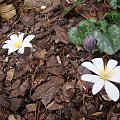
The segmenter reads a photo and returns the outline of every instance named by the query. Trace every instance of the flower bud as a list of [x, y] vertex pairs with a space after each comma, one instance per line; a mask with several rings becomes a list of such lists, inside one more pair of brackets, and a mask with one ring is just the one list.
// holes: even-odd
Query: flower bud
[[88, 52], [91, 52], [95, 47], [96, 43], [96, 39], [92, 36], [89, 36], [85, 38], [83, 44], [84, 49]]

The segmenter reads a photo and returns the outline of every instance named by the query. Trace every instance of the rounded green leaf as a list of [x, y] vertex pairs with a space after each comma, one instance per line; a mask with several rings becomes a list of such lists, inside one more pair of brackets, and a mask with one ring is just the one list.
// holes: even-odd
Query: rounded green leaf
[[109, 40], [108, 36], [102, 32], [100, 31], [102, 30], [97, 30], [95, 31], [94, 31], [93, 35], [97, 41], [97, 44], [98, 48], [101, 52], [105, 52], [106, 54], [111, 55], [115, 53], [113, 46], [112, 46], [110, 41]]
[[117, 4], [118, 0], [109, 0], [110, 7], [111, 6], [113, 9], [117, 9]]
[[119, 50], [120, 50], [120, 26], [119, 26], [115, 24], [111, 25], [109, 25], [107, 31], [107, 33], [104, 33], [100, 30], [95, 30], [93, 33], [93, 35], [97, 41], [97, 44], [98, 48], [101, 52], [105, 52], [106, 54], [111, 55], [115, 53]]
[[116, 51], [120, 50], [120, 26], [119, 26], [115, 24], [111, 25], [108, 27], [108, 36], [113, 46], [115, 51], [118, 52]]
[[68, 34], [68, 38], [70, 42], [76, 45], [82, 45], [83, 43], [84, 37], [82, 33], [75, 27], [73, 27], [69, 29]]
[[89, 19], [83, 20], [79, 23], [79, 25], [80, 29], [84, 36], [87, 37], [95, 28], [96, 19], [92, 18]]

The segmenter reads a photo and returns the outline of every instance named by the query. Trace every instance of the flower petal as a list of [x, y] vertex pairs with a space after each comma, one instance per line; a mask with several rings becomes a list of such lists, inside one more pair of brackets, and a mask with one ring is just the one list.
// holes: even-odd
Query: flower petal
[[85, 67], [95, 73], [99, 75], [99, 70], [90, 62], [83, 62], [81, 65]]
[[26, 43], [25, 45], [24, 43], [22, 47], [32, 47], [32, 44], [30, 43]]
[[89, 74], [85, 74], [81, 76], [81, 80], [94, 83], [97, 81], [99, 81], [100, 77], [96, 75]]
[[105, 81], [105, 90], [108, 95], [113, 101], [117, 101], [119, 98], [119, 91], [117, 87], [110, 82], [109, 81]]
[[3, 43], [7, 43], [7, 44], [11, 43], [11, 40], [7, 40]]
[[29, 35], [24, 39], [23, 44], [29, 43], [35, 36], [36, 35]]
[[120, 74], [120, 66], [115, 67], [112, 71], [113, 72], [112, 77], [113, 78], [109, 79], [110, 81], [120, 83], [120, 76], [119, 78]]
[[19, 36], [19, 40], [22, 41], [23, 41], [24, 33], [20, 33]]
[[2, 48], [7, 49], [11, 47], [10, 44], [4, 44], [2, 47]]
[[10, 38], [12, 41], [16, 41], [19, 40], [18, 36], [15, 34], [14, 34], [10, 36]]
[[9, 48], [8, 53], [8, 55], [17, 50], [18, 50], [18, 48], [12, 47], [13, 48]]
[[13, 45], [13, 41], [9, 40], [8, 41], [7, 39], [6, 44], [5, 44], [1, 47], [5, 49], [11, 48], [10, 49], [14, 47]]
[[24, 47], [21, 47], [18, 51], [18, 53], [23, 54], [24, 52]]
[[118, 63], [116, 60], [114, 60], [110, 59], [107, 64], [107, 70], [110, 71], [115, 68]]
[[104, 80], [100, 78], [99, 80], [94, 83], [92, 90], [92, 94], [95, 95], [97, 93], [103, 88], [104, 84]]
[[96, 58], [91, 60], [93, 63], [98, 69], [99, 70], [104, 70], [104, 63], [102, 58]]

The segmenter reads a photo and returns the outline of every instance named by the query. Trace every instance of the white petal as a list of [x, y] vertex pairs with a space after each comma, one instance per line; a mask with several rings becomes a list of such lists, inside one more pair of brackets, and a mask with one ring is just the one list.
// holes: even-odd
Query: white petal
[[30, 43], [25, 43], [27, 44], [23, 44], [23, 47], [32, 47], [32, 44]]
[[102, 79], [100, 79], [94, 83], [92, 90], [92, 94], [95, 95], [97, 93], [103, 88], [104, 84], [104, 80]]
[[13, 48], [9, 48], [8, 53], [8, 55], [17, 50], [18, 50], [18, 48], [12, 47]]
[[103, 70], [104, 68], [104, 63], [102, 58], [96, 58], [91, 60], [93, 63], [98, 69], [99, 70]]
[[10, 36], [10, 38], [12, 41], [16, 41], [19, 40], [18, 36], [15, 34], [14, 34]]
[[36, 35], [29, 35], [24, 39], [23, 44], [29, 43], [35, 36]]
[[112, 60], [112, 59], [108, 61], [107, 66], [107, 70], [110, 71], [114, 68], [115, 68], [118, 63], [116, 60]]
[[10, 43], [11, 41], [12, 40], [7, 40], [3, 43]]
[[4, 44], [2, 47], [2, 48], [7, 49], [11, 47], [11, 45], [9, 44]]
[[81, 65], [85, 67], [95, 73], [99, 75], [99, 70], [90, 62], [83, 62]]
[[110, 82], [109, 81], [105, 81], [105, 90], [108, 95], [110, 98], [111, 99], [114, 101], [117, 101], [119, 98], [119, 91], [117, 87]]
[[24, 52], [24, 47], [21, 47], [18, 51], [18, 53], [23, 54]]
[[100, 77], [96, 75], [89, 74], [85, 74], [81, 76], [81, 80], [89, 82], [95, 83], [95, 82], [100, 80]]
[[13, 45], [13, 41], [9, 40], [9, 42], [7, 41], [9, 43], [7, 43], [2, 46], [2, 48], [6, 49], [10, 48], [11, 50], [14, 46]]
[[19, 36], [19, 40], [23, 41], [24, 33], [20, 33]]
[[115, 67], [112, 71], [113, 72], [112, 77], [113, 78], [109, 79], [110, 81], [120, 83], [120, 66]]

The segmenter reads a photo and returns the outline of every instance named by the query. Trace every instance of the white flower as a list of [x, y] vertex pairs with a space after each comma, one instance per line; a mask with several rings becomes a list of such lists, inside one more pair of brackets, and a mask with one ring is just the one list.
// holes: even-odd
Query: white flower
[[111, 100], [116, 101], [119, 99], [119, 91], [117, 87], [113, 84], [110, 82], [113, 82], [120, 83], [120, 66], [117, 66], [117, 63], [119, 63], [115, 60], [110, 59], [107, 64], [108, 65], [104, 65], [103, 59], [101, 58], [94, 58], [96, 59], [91, 59], [92, 63], [90, 62], [83, 62], [81, 65], [92, 71], [94, 73], [98, 75], [89, 74], [85, 74], [81, 76], [81, 80], [82, 80], [94, 83], [93, 86], [92, 90], [92, 94], [95, 95], [97, 93], [104, 87], [106, 92]]
[[32, 44], [29, 42], [36, 36], [32, 35], [28, 35], [25, 39], [23, 39], [24, 35], [24, 33], [19, 33], [19, 35], [14, 34], [10, 36], [10, 40], [5, 41], [4, 43], [5, 43], [2, 47], [2, 48], [7, 49], [8, 49], [8, 54], [12, 54], [11, 53], [18, 50], [18, 53], [23, 54], [24, 52], [24, 48], [27, 47], [32, 47]]

